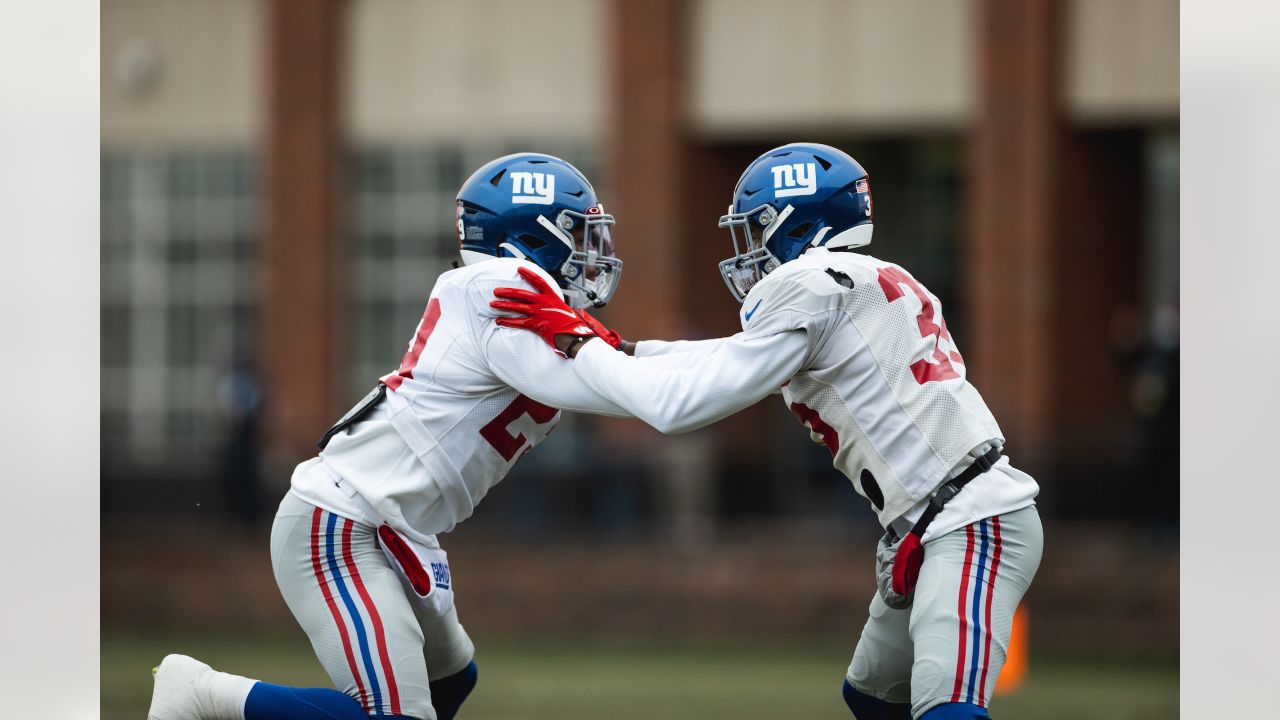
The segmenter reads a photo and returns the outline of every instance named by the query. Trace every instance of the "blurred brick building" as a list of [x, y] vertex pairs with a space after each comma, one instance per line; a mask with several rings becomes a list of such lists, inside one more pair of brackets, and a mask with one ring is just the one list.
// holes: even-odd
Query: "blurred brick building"
[[[1043, 479], [1045, 511], [1061, 517], [1177, 518], [1141, 493], [1177, 451], [1178, 7], [1176, 0], [823, 0], [479, 1], [344, 0], [104, 0], [102, 10], [102, 401], [104, 509], [111, 514], [240, 507], [246, 493], [273, 498], [325, 427], [397, 362], [436, 276], [455, 258], [452, 194], [473, 168], [499, 154], [528, 148], [560, 155], [584, 169], [619, 222], [616, 235], [626, 266], [618, 299], [603, 316], [629, 337], [711, 336], [735, 331], [735, 308], [714, 267], [730, 247], [716, 226], [740, 169], [765, 148], [801, 138], [838, 145], [869, 168], [876, 200], [876, 255], [905, 265], [941, 298], [971, 374], [1009, 435], [1011, 456]], [[693, 543], [721, 518], [776, 516], [873, 522], [780, 403], [767, 401], [744, 414], [685, 438], [662, 440], [638, 423], [576, 420], [526, 460], [476, 518], [523, 528], [624, 529], [662, 525]], [[247, 465], [261, 468], [262, 487], [222, 488]], [[1095, 502], [1103, 487], [1122, 488], [1119, 506]]]

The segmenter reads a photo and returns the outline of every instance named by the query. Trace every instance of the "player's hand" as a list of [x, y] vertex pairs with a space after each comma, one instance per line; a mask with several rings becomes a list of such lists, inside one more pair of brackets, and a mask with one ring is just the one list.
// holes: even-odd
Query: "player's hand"
[[515, 313], [518, 317], [498, 317], [495, 321], [499, 326], [523, 329], [535, 332], [561, 356], [570, 357], [566, 351], [582, 344], [580, 338], [589, 338], [598, 336], [589, 324], [574, 310], [564, 303], [558, 293], [533, 271], [522, 267], [518, 271], [527, 283], [534, 288], [534, 292], [518, 288], [498, 287], [493, 293], [499, 299], [490, 302], [490, 306], [498, 310]]
[[595, 334], [598, 337], [615, 349], [619, 349], [623, 342], [623, 340], [619, 333], [606, 327], [602, 323], [592, 316], [585, 310], [579, 309], [576, 312], [583, 321]]
[[[877, 543], [877, 588], [882, 601], [892, 609], [905, 609], [912, 606], [915, 580], [918, 575], [919, 565], [917, 561], [914, 575], [909, 578], [903, 577], [901, 571], [903, 563], [898, 557], [904, 543], [886, 532]], [[918, 549], [920, 544], [915, 543], [914, 547]], [[909, 546], [906, 552], [911, 552]], [[910, 533], [908, 537], [915, 537]]]

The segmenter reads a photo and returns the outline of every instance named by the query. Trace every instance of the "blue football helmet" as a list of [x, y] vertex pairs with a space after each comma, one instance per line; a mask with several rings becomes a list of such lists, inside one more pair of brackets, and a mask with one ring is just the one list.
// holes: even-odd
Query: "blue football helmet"
[[623, 264], [616, 258], [610, 229], [615, 219], [604, 212], [588, 179], [572, 165], [557, 157], [535, 153], [520, 153], [497, 158], [477, 170], [460, 188], [456, 201], [457, 229], [464, 265], [499, 257], [514, 257], [531, 261], [547, 271], [564, 290], [567, 304], [577, 308], [602, 307], [614, 294]]
[[750, 164], [738, 180], [728, 212], [719, 220], [719, 226], [729, 228], [734, 244], [734, 256], [722, 261], [719, 268], [731, 292], [740, 303], [756, 283], [783, 263], [793, 260], [811, 247], [850, 248], [870, 244], [872, 233], [872, 206], [867, 173], [851, 156], [831, 146], [814, 143], [791, 143], [766, 152]]

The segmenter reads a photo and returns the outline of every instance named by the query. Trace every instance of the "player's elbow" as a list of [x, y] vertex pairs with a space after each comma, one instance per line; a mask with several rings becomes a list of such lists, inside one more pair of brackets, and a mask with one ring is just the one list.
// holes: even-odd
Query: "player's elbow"
[[707, 423], [700, 422], [698, 418], [687, 415], [677, 415], [675, 416], [660, 416], [647, 420], [649, 424], [661, 433], [669, 435], [686, 433], [699, 428]]
[[649, 417], [642, 418], [645, 423], [661, 433], [666, 434], [674, 434], [679, 431], [674, 430], [675, 424], [671, 421], [662, 417]]
[[651, 403], [644, 419], [647, 423], [663, 434], [681, 434], [697, 429], [709, 423], [706, 417], [707, 408], [700, 404], [691, 389], [683, 385], [657, 394], [655, 401]]
[[670, 435], [681, 434], [694, 429], [682, 423], [665, 422], [655, 426], [662, 434]]

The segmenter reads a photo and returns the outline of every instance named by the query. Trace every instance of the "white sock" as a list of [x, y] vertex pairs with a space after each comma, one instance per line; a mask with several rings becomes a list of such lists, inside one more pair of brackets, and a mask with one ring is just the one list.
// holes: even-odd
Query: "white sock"
[[216, 671], [210, 671], [202, 676], [200, 680], [203, 697], [202, 707], [212, 715], [211, 720], [245, 720], [245, 705], [250, 691], [258, 681], [233, 674]]

